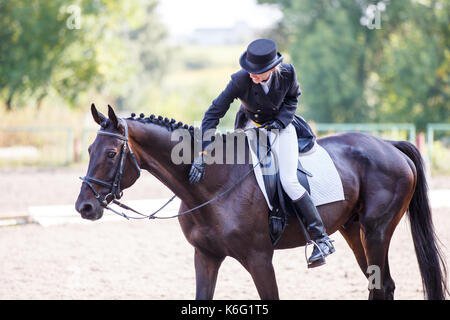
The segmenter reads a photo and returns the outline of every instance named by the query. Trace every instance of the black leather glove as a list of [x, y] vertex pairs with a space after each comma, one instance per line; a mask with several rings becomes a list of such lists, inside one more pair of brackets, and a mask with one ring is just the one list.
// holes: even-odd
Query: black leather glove
[[189, 183], [192, 184], [198, 183], [204, 176], [206, 167], [205, 164], [203, 157], [203, 153], [195, 157], [190, 169], [189, 176]]
[[266, 129], [268, 130], [272, 130], [275, 129], [280, 130], [284, 128], [280, 121], [279, 120], [275, 120], [273, 121], [268, 125]]

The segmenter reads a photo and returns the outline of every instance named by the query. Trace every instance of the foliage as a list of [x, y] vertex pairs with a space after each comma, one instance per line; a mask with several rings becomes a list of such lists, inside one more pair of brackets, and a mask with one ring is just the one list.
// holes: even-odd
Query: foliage
[[[230, 78], [231, 74], [239, 70], [238, 58], [245, 49], [245, 45], [237, 46], [193, 46], [173, 47], [172, 52], [172, 59], [166, 75], [157, 86], [151, 84], [145, 87], [143, 97], [135, 110], [129, 106], [128, 109], [137, 113], [143, 112], [147, 114], [152, 113], [174, 118], [178, 121], [186, 122], [192, 125], [199, 126], [205, 112], [212, 102], [226, 86]], [[219, 124], [219, 128], [229, 128], [234, 126], [234, 118], [240, 104], [236, 99], [229, 111]]]
[[[369, 122], [373, 121], [394, 122], [414, 122], [421, 131], [428, 122], [450, 121], [450, 81], [449, 77], [450, 65], [450, 5], [449, 1], [423, 0], [370, 1], [366, 0], [259, 0], [260, 3], [270, 3], [280, 5], [285, 16], [277, 30], [283, 35], [277, 37], [284, 39], [281, 44], [291, 55], [296, 68], [303, 93], [302, 100], [304, 104], [306, 117], [322, 122]], [[369, 10], [377, 7], [381, 18], [379, 29], [365, 26], [371, 17]]]
[[[131, 80], [137, 82], [133, 75], [138, 74], [148, 78], [150, 74], [161, 74], [159, 67], [162, 63], [152, 57], [165, 57], [160, 44], [165, 35], [165, 30], [154, 17], [155, 13], [156, 0], [147, 1], [144, 5], [140, 0], [121, 1], [115, 0], [80, 1], [57, 0], [0, 0], [0, 98], [10, 111], [14, 106], [25, 105], [35, 101], [38, 106], [47, 95], [63, 97], [67, 103], [73, 106], [79, 105], [79, 96], [91, 90], [99, 90], [115, 98], [130, 95], [124, 84]], [[69, 26], [74, 18], [74, 12], [69, 10], [71, 5], [77, 5], [81, 11], [79, 28]]]
[[[0, 0], [0, 108], [1, 125], [14, 126], [44, 126], [59, 123], [74, 129], [74, 136], [79, 138], [82, 128], [93, 124], [89, 111], [89, 104], [94, 101], [103, 111], [108, 103], [120, 110], [121, 115], [128, 116], [130, 112], [150, 114], [159, 114], [198, 126], [205, 111], [227, 84], [230, 75], [239, 69], [238, 58], [247, 44], [232, 46], [199, 46], [167, 47], [164, 42], [167, 34], [156, 13], [158, 0], [51, 0]], [[298, 112], [308, 120], [319, 122], [413, 122], [422, 130], [428, 122], [450, 122], [450, 2], [442, 0], [258, 0], [280, 6], [284, 13], [284, 20], [266, 36], [275, 39], [287, 62], [295, 64], [302, 92]], [[381, 4], [381, 29], [368, 29], [366, 25], [369, 5]], [[72, 14], [67, 10], [71, 4], [81, 7], [81, 29], [69, 29], [67, 24]], [[13, 137], [11, 133], [0, 142], [1, 146], [8, 146], [19, 138], [23, 140], [17, 145], [26, 145], [38, 138], [26, 135]], [[233, 127], [235, 114], [240, 104], [237, 100], [221, 122], [219, 128]]]

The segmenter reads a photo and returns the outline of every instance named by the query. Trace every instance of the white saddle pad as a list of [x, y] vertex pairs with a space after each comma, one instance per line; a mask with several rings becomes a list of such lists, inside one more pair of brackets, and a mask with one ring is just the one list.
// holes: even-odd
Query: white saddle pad
[[[314, 204], [318, 206], [338, 201], [345, 200], [342, 182], [333, 161], [326, 150], [317, 143], [315, 143], [314, 147], [309, 151], [305, 153], [299, 154], [299, 160], [304, 168], [314, 176], [307, 178], [310, 186], [311, 196]], [[265, 189], [261, 166], [256, 166], [254, 171], [256, 179], [270, 209], [273, 208], [269, 200]], [[253, 164], [257, 163], [258, 159], [252, 148], [249, 145], [251, 152]]]

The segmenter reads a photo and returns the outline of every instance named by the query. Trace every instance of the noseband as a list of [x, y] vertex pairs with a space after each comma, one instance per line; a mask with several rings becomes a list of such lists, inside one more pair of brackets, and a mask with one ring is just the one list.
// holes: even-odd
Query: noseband
[[[128, 128], [127, 123], [124, 119], [119, 119], [124, 127], [124, 135], [114, 133], [101, 130], [97, 132], [100, 135], [105, 135], [113, 137], [119, 139], [123, 141], [121, 152], [119, 165], [117, 169], [113, 182], [109, 182], [95, 178], [90, 176], [80, 177], [83, 182], [87, 184], [94, 194], [96, 199], [99, 201], [102, 206], [106, 208], [109, 203], [113, 201], [122, 197], [123, 193], [121, 189], [120, 182], [123, 172], [127, 153], [129, 153], [132, 160], [138, 172], [138, 176], [139, 178], [141, 169], [131, 148], [128, 143]], [[105, 187], [109, 187], [110, 189], [109, 193], [105, 196], [100, 195], [96, 190], [92, 184], [97, 184]]]

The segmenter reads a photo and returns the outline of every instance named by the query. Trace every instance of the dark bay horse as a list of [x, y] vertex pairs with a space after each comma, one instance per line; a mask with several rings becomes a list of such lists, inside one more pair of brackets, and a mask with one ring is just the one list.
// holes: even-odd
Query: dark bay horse
[[[345, 200], [317, 207], [329, 234], [339, 231], [349, 244], [363, 273], [369, 278], [368, 268], [376, 266], [380, 272], [380, 285], [369, 287], [369, 299], [393, 299], [395, 286], [389, 270], [388, 251], [391, 238], [395, 229], [406, 211], [409, 218], [414, 245], [422, 279], [425, 297], [429, 299], [444, 299], [447, 293], [445, 260], [440, 250], [433, 226], [422, 159], [417, 149], [407, 141], [386, 141], [364, 133], [345, 133], [316, 140], [320, 145], [327, 150], [334, 162], [342, 180]], [[261, 299], [279, 299], [272, 259], [274, 250], [305, 246], [305, 239], [298, 223], [294, 220], [290, 220], [276, 248], [271, 243], [268, 224], [268, 206], [252, 173], [224, 196], [206, 206], [178, 218], [185, 237], [195, 249], [196, 299], [213, 299], [219, 267], [226, 256], [232, 257], [239, 261], [250, 273]], [[92, 105], [91, 109], [94, 119], [101, 127], [100, 133], [89, 148], [90, 160], [86, 176], [98, 181], [113, 181], [121, 161], [125, 161], [119, 183], [122, 189], [130, 187], [139, 177], [134, 159], [141, 168], [147, 170], [175, 193], [181, 200], [180, 212], [196, 206], [212, 198], [230, 186], [253, 167], [250, 163], [229, 165], [213, 164], [207, 166], [205, 179], [193, 186], [188, 183], [189, 164], [174, 164], [171, 160], [171, 150], [177, 142], [171, 140], [171, 132], [177, 124], [161, 117], [119, 119], [110, 106], [107, 119]], [[102, 217], [104, 207], [96, 197], [95, 192], [103, 200], [111, 190], [108, 184], [92, 182], [91, 186], [83, 182], [76, 204], [76, 209], [84, 219], [96, 220]], [[129, 151], [123, 160], [120, 155], [125, 141], [134, 152], [134, 157]], [[127, 126], [128, 141], [117, 137], [124, 135]]]

